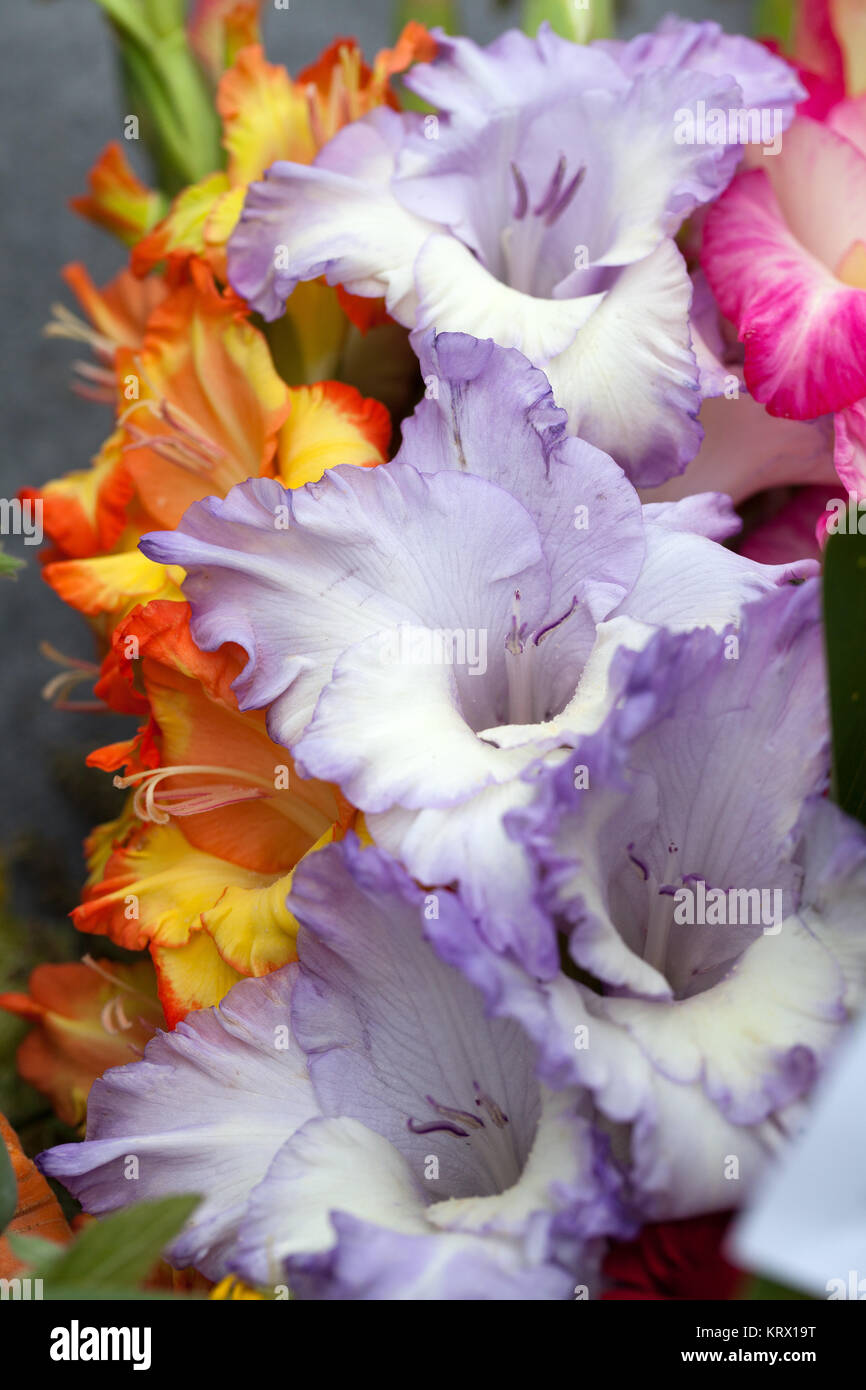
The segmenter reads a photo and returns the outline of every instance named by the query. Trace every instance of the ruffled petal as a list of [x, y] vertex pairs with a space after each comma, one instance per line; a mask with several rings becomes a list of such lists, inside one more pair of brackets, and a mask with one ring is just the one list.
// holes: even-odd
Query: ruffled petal
[[90, 1212], [99, 1215], [126, 1205], [132, 1200], [188, 1192], [201, 1194], [202, 1200], [181, 1235], [170, 1245], [169, 1257], [179, 1268], [192, 1263], [210, 1278], [222, 1277], [252, 1188], [263, 1178], [288, 1133], [319, 1113], [302, 1057], [288, 1027], [291, 993], [298, 967], [290, 966], [262, 982], [241, 982], [219, 1009], [204, 1011], [148, 1044], [143, 1061], [111, 1072], [93, 1087], [89, 1109], [89, 1138], [85, 1143], [60, 1146], [40, 1155], [41, 1171], [60, 1178]]
[[[234, 686], [243, 707], [272, 705], [268, 718], [271, 736], [291, 747], [310, 720], [316, 702], [339, 657], [348, 647], [405, 621], [424, 629], [464, 632], [489, 629], [488, 649], [501, 685], [504, 678], [504, 640], [518, 588], [527, 621], [536, 621], [545, 610], [549, 583], [536, 528], [522, 506], [492, 484], [467, 475], [421, 475], [408, 464], [390, 464], [387, 469], [338, 468], [299, 492], [288, 493], [272, 480], [254, 480], [234, 490], [224, 503], [212, 499], [189, 510], [178, 532], [154, 534], [141, 543], [148, 554], [165, 559], [183, 553], [192, 572], [186, 587], [193, 611], [192, 633], [199, 646], [210, 651], [230, 639], [246, 650], [251, 658]], [[429, 562], [435, 555], [437, 587], [430, 586]], [[462, 672], [459, 684], [471, 694], [472, 676]], [[455, 516], [472, 532], [467, 545]]]
[[354, 293], [385, 297], [389, 312], [401, 322], [411, 323], [414, 297], [412, 270], [414, 258], [433, 226], [406, 212], [395, 199], [389, 186], [395, 155], [403, 136], [403, 118], [386, 108], [380, 108], [338, 134], [310, 167], [279, 162], [270, 169], [266, 181], [250, 185], [242, 218], [229, 244], [228, 267], [230, 281], [247, 302], [269, 320], [281, 316], [287, 298], [299, 281], [325, 276], [330, 284], [341, 283]]

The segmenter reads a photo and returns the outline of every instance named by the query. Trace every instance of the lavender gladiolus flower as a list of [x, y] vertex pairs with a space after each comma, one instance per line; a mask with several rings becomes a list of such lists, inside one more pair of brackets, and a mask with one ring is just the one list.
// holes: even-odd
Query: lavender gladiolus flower
[[532, 798], [532, 784], [522, 776], [541, 757], [562, 758], [578, 736], [597, 726], [618, 696], [610, 661], [621, 646], [637, 652], [660, 625], [675, 629], [735, 622], [745, 601], [815, 567], [767, 567], [742, 559], [706, 536], [726, 537], [738, 524], [724, 500], [711, 495], [642, 508], [631, 484], [607, 455], [567, 435], [564, 412], [554, 406], [547, 381], [519, 353], [458, 335], [443, 335], [423, 348], [423, 368], [437, 388], [404, 426], [404, 444], [395, 461], [370, 471], [339, 467], [305, 489], [288, 494], [275, 480], [254, 480], [190, 508], [176, 533], [154, 533], [141, 543], [149, 557], [185, 567], [195, 642], [207, 651], [234, 640], [250, 657], [235, 686], [242, 708], [267, 706], [270, 736], [291, 749], [300, 773], [334, 781], [365, 814], [374, 838], [424, 884], [459, 883], [473, 912], [485, 911], [499, 942], [539, 940], [535, 969], [546, 976], [558, 969], [558, 957], [532, 900], [526, 857], [504, 830], [504, 814]]
[[866, 883], [866, 833], [822, 797], [828, 773], [818, 585], [809, 580], [802, 588], [767, 596], [746, 608], [739, 631], [657, 635], [631, 665], [619, 706], [560, 766], [537, 779], [535, 801], [510, 823], [539, 866], [551, 937], [561, 934], [571, 967], [545, 982], [534, 975], [534, 951], [495, 951], [482, 925], [456, 934], [447, 922], [430, 924], [439, 950], [481, 988], [498, 1013], [521, 1020], [538, 1043], [547, 1083], [586, 1085], [611, 1124], [638, 1200], [647, 1218], [685, 1216], [738, 1204], [752, 1187], [769, 1157], [800, 1125], [804, 1099], [865, 993], [866, 953], [860, 904]]
[[[92, 1089], [86, 1142], [51, 1149], [39, 1159], [43, 1170], [62, 1179], [90, 1212], [105, 1213], [141, 1197], [199, 1190], [206, 1196], [169, 1253], [176, 1265], [192, 1264], [214, 1279], [232, 1268], [260, 1287], [288, 1282], [301, 1298], [542, 1299], [572, 1297], [575, 1281], [594, 1277], [600, 1236], [629, 1230], [604, 1148], [583, 1113], [587, 1102], [572, 1088], [550, 1093], [534, 1077], [535, 1049], [519, 1024], [485, 1018], [481, 997], [458, 972], [438, 959], [423, 935], [429, 902], [394, 863], [351, 838], [306, 859], [296, 874], [290, 905], [300, 923], [299, 964], [236, 986], [218, 1008], [202, 1011], [149, 1044], [143, 1061], [109, 1071]], [[439, 918], [457, 924], [467, 916], [452, 894], [437, 900]], [[138, 1182], [125, 1178], [129, 1155], [139, 1163]]]
[[520, 350], [547, 373], [558, 403], [567, 410], [569, 430], [610, 453], [638, 485], [653, 486], [682, 471], [699, 448], [701, 384], [688, 326], [692, 284], [673, 237], [690, 212], [721, 193], [737, 167], [744, 135], [735, 119], [724, 138], [681, 135], [686, 118], [698, 131], [702, 112], [740, 113], [752, 102], [787, 126], [803, 90], [786, 64], [749, 40], [728, 38], [715, 27], [676, 24], [626, 46], [577, 45], [542, 27], [535, 40], [512, 30], [486, 48], [439, 33], [437, 59], [412, 69], [406, 84], [439, 110], [432, 118], [380, 108], [338, 133], [309, 167], [280, 161], [248, 192], [243, 217], [229, 244], [229, 277], [236, 290], [268, 318], [277, 317], [297, 282], [322, 276], [360, 295], [384, 296], [391, 315], [412, 329], [466, 332]]

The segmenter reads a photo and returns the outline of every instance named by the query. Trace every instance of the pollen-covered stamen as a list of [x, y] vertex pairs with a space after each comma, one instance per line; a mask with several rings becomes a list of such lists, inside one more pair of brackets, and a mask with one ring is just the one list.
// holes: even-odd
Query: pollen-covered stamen
[[508, 1117], [497, 1103], [485, 1092], [481, 1090], [478, 1083], [474, 1081], [473, 1086], [476, 1092], [476, 1104], [484, 1109], [495, 1127], [502, 1130], [509, 1122]]
[[629, 844], [628, 849], [628, 857], [645, 883], [650, 879], [649, 870], [645, 862], [632, 852], [633, 846]]
[[[134, 813], [141, 819], [164, 825], [173, 817], [197, 815], [236, 803], [276, 795], [273, 782], [236, 769], [203, 765], [176, 765], [137, 772], [124, 777], [114, 777], [114, 785], [122, 790], [137, 785], [133, 803]], [[175, 790], [165, 790], [160, 785], [168, 778], [191, 775], [221, 777], [228, 779], [214, 784], [205, 783]]]
[[511, 172], [515, 183], [517, 200], [514, 215], [516, 221], [524, 218], [527, 212], [529, 203], [527, 184], [523, 174], [518, 165], [512, 161], [510, 165]]
[[552, 226], [569, 206], [577, 192], [586, 174], [586, 166], [582, 165], [547, 212], [545, 220], [547, 226]]
[[544, 242], [549, 228], [560, 219], [572, 202], [586, 174], [586, 166], [582, 164], [566, 182], [567, 164], [565, 155], [561, 154], [550, 178], [539, 199], [531, 205], [526, 177], [515, 160], [509, 165], [516, 191], [516, 201], [512, 214], [500, 231], [500, 243], [502, 260], [500, 279], [513, 288], [532, 295], [548, 293], [543, 289], [539, 292], [539, 282], [548, 283], [545, 268], [547, 259], [543, 254]]
[[560, 154], [555, 170], [544, 194], [533, 210], [534, 216], [543, 217], [555, 206], [559, 197], [566, 168], [566, 159], [564, 154]]
[[494, 1099], [473, 1079], [475, 1113], [442, 1104], [429, 1095], [424, 1098], [436, 1113], [436, 1119], [420, 1120], [410, 1116], [407, 1120], [407, 1127], [412, 1134], [448, 1133], [466, 1142], [489, 1176], [489, 1185], [485, 1185], [485, 1195], [494, 1192], [504, 1192], [516, 1182], [522, 1169], [525, 1155], [520, 1152], [518, 1138], [508, 1117]]
[[567, 611], [558, 618], [547, 624], [534, 635], [533, 640], [534, 645], [538, 646], [545, 637], [564, 623], [574, 612], [578, 606], [579, 601], [577, 596], [573, 596], [571, 603]]
[[452, 1133], [459, 1137], [469, 1137], [470, 1131], [484, 1128], [484, 1121], [479, 1117], [468, 1112], [444, 1105], [438, 1102], [430, 1095], [425, 1095], [425, 1099], [441, 1119], [426, 1121], [420, 1121], [408, 1116], [407, 1127], [414, 1134], [424, 1134], [439, 1131]]

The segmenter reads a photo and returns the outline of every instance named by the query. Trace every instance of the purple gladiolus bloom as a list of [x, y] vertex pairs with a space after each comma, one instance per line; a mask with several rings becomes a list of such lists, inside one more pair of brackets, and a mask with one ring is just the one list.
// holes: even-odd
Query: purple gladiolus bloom
[[267, 707], [270, 736], [291, 749], [300, 773], [334, 781], [366, 815], [373, 838], [424, 884], [459, 884], [472, 911], [486, 913], [499, 942], [537, 940], [536, 971], [556, 973], [559, 959], [533, 902], [526, 855], [504, 830], [504, 815], [533, 797], [525, 773], [542, 758], [561, 759], [579, 736], [598, 726], [618, 696], [611, 661], [622, 646], [638, 652], [657, 628], [725, 627], [752, 597], [814, 570], [814, 565], [768, 567], [744, 560], [707, 536], [726, 537], [739, 525], [724, 499], [711, 495], [644, 507], [620, 469], [604, 453], [567, 434], [564, 412], [554, 405], [547, 380], [518, 353], [458, 335], [441, 335], [422, 348], [425, 373], [437, 386], [404, 425], [404, 443], [395, 461], [369, 471], [343, 466], [293, 494], [271, 479], [254, 480], [191, 507], [176, 532], [153, 533], [141, 543], [149, 557], [184, 566], [195, 642], [206, 651], [236, 641], [250, 657], [234, 686], [242, 708]]
[[866, 945], [862, 930], [862, 895], [866, 886], [866, 832], [823, 798], [829, 768], [817, 582], [802, 587], [766, 596], [747, 607], [737, 632], [658, 633], [631, 664], [618, 707], [561, 764], [538, 777], [534, 802], [511, 817], [511, 830], [537, 863], [551, 936], [560, 939], [570, 966], [548, 981], [534, 975], [534, 950], [496, 951], [482, 923], [457, 934], [447, 922], [430, 923], [436, 944], [485, 994], [498, 1013], [521, 1021], [537, 1042], [547, 1083], [585, 1085], [612, 1126], [638, 1202], [649, 1219], [687, 1216], [740, 1203], [771, 1156], [801, 1124], [803, 1103], [865, 991]]
[[[595, 1281], [601, 1237], [630, 1230], [606, 1147], [590, 1126], [587, 1099], [573, 1088], [550, 1092], [535, 1077], [535, 1047], [519, 1024], [485, 1017], [481, 996], [460, 973], [440, 960], [424, 937], [431, 902], [386, 855], [351, 838], [309, 856], [297, 870], [289, 903], [300, 924], [299, 963], [237, 985], [219, 1007], [197, 1013], [148, 1045], [143, 1061], [109, 1071], [91, 1090], [86, 1142], [60, 1146], [40, 1156], [42, 1170], [62, 1179], [88, 1210], [101, 1215], [137, 1199], [191, 1191], [205, 1196], [168, 1255], [176, 1265], [192, 1264], [214, 1279], [233, 1269], [256, 1286], [289, 1284], [298, 1296], [320, 1299], [552, 1299], [572, 1297], [575, 1281]], [[435, 901], [440, 920], [469, 921], [454, 895], [442, 892]], [[138, 1182], [126, 1180], [128, 1155], [138, 1160]]]
[[[487, 48], [439, 33], [437, 58], [410, 70], [406, 84], [439, 111], [427, 117], [380, 108], [340, 131], [308, 166], [278, 161], [250, 191], [228, 252], [229, 280], [267, 318], [277, 317], [297, 282], [323, 276], [359, 295], [384, 296], [391, 315], [413, 329], [463, 332], [520, 350], [546, 373], [571, 431], [611, 454], [637, 484], [650, 487], [682, 471], [700, 446], [701, 430], [696, 418], [705, 389], [690, 334], [691, 281], [674, 239], [686, 216], [724, 190], [750, 137], [737, 113], [770, 113], [781, 129], [789, 124], [803, 89], [786, 63], [747, 39], [729, 39], [715, 26], [674, 23], [629, 45], [575, 45], [542, 26], [536, 39], [511, 30]], [[726, 132], [720, 139], [705, 131], [707, 113], [722, 113]]]

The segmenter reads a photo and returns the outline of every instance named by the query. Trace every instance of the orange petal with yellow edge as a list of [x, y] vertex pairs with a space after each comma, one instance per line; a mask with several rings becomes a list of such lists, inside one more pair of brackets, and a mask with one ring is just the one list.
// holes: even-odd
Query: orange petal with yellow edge
[[[265, 338], [249, 321], [244, 305], [231, 291], [221, 295], [205, 265], [191, 261], [189, 282], [178, 287], [152, 314], [138, 362], [138, 394], [124, 409], [122, 422], [128, 438], [123, 457], [144, 504], [160, 526], [174, 527], [192, 502], [209, 495], [224, 495], [234, 484], [266, 471], [275, 452], [277, 433], [289, 410], [288, 389], [274, 368]], [[124, 380], [137, 371], [118, 356], [118, 374]]]
[[170, 256], [200, 256], [206, 260], [210, 257], [205, 237], [205, 227], [216, 203], [229, 190], [229, 181], [224, 171], [217, 171], [181, 191], [173, 201], [167, 213], [148, 234], [133, 247], [130, 266], [136, 275], [143, 276]]
[[47, 483], [40, 489], [23, 488], [19, 496], [42, 501], [43, 528], [63, 557], [84, 558], [112, 549], [126, 526], [126, 510], [134, 489], [132, 480], [125, 468], [121, 453], [121, 436], [116, 431], [106, 442], [88, 469], [77, 470]]
[[263, 0], [205, 0], [196, 0], [186, 25], [187, 33], [193, 50], [212, 78], [218, 78], [226, 66], [230, 65], [239, 48], [260, 41], [259, 10]]
[[163, 566], [149, 559], [136, 549], [109, 555], [101, 555], [88, 559], [74, 559], [52, 562], [44, 567], [43, 577], [66, 603], [88, 616], [110, 615], [115, 621], [126, 615], [136, 605], [158, 597], [181, 598], [180, 585], [184, 576], [180, 566]]
[[124, 842], [112, 850], [100, 881], [87, 886], [82, 903], [70, 914], [78, 930], [107, 936], [128, 949], [141, 949], [151, 942], [173, 947], [186, 944], [192, 935], [202, 930], [201, 913], [214, 906], [228, 886], [266, 887], [273, 877], [256, 873], [192, 847], [176, 824], [152, 824], [133, 829]]
[[228, 177], [232, 186], [245, 185], [261, 177], [266, 169], [277, 160], [287, 160], [298, 163], [311, 163], [317, 149], [310, 126], [309, 104], [302, 86], [292, 81], [284, 66], [267, 63], [261, 46], [255, 45], [240, 50], [234, 65], [220, 79], [217, 95], [217, 107], [223, 123], [223, 143], [228, 155]]
[[190, 938], [187, 944], [174, 948], [151, 944], [150, 951], [156, 971], [160, 998], [169, 1028], [173, 1028], [191, 1011], [210, 1007], [219, 1003], [229, 991], [242, 977], [222, 960], [212, 939], [203, 931]]
[[291, 406], [289, 416], [280, 432], [277, 456], [278, 475], [287, 488], [296, 488], [320, 478], [326, 469], [343, 464], [372, 467], [386, 460], [392, 427], [389, 412], [379, 401], [364, 397], [353, 387], [333, 380], [289, 389]]
[[103, 151], [88, 175], [89, 193], [70, 199], [70, 206], [83, 217], [98, 224], [128, 245], [132, 245], [141, 238], [158, 219], [162, 204], [161, 195], [144, 184], [133, 171], [119, 143], [113, 141]]

